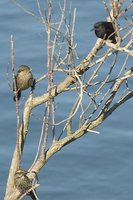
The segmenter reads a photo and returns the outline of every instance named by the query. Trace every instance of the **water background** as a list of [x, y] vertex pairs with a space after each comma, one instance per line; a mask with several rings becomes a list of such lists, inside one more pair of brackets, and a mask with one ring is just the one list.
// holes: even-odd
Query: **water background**
[[[41, 200], [66, 200], [70, 199], [83, 200], [132, 200], [133, 196], [133, 118], [132, 99], [123, 105], [116, 111], [100, 126], [96, 128], [101, 134], [99, 135], [89, 134], [72, 143], [64, 148], [52, 157], [39, 175], [40, 186], [38, 189], [38, 193]], [[15, 144], [16, 121], [15, 106], [12, 100], [12, 93], [7, 83], [6, 73], [9, 65], [8, 75], [11, 82], [10, 55], [10, 35], [14, 34], [15, 54], [15, 65], [16, 67], [22, 64], [26, 64], [32, 66], [33, 73], [38, 77], [41, 76], [46, 65], [46, 41], [43, 26], [33, 17], [28, 15], [11, 1], [7, 0], [0, 0], [0, 97], [1, 101], [0, 108], [0, 158], [0, 199], [3, 199], [4, 195], [9, 168]], [[77, 14], [75, 36], [78, 46], [78, 50], [80, 61], [84, 58], [94, 45], [96, 38], [94, 34], [89, 31], [93, 26], [94, 23], [100, 20], [105, 20], [107, 15], [100, 0], [86, 0], [80, 1], [72, 0], [72, 7], [77, 7]], [[35, 144], [41, 129], [41, 122], [32, 116], [33, 123], [31, 128], [34, 129], [32, 139], [27, 139], [24, 156], [22, 165], [25, 169], [33, 160], [33, 156], [35, 153]], [[64, 115], [71, 100], [69, 96], [66, 96], [65, 99], [57, 98], [57, 105], [63, 101], [63, 107], [62, 112], [57, 115], [58, 121], [64, 118]], [[19, 2], [28, 9], [38, 15], [37, 5], [35, 0], [24, 0]], [[37, 95], [41, 94], [45, 91], [44, 84], [42, 87], [38, 86]], [[58, 1], [55, 1], [55, 9], [53, 14], [58, 17], [58, 13], [56, 13], [56, 7], [58, 7]], [[39, 109], [37, 116], [43, 116]], [[42, 6], [46, 6], [45, 1], [41, 1]], [[130, 17], [132, 13], [130, 11], [127, 17]], [[27, 92], [23, 94], [26, 96]]]

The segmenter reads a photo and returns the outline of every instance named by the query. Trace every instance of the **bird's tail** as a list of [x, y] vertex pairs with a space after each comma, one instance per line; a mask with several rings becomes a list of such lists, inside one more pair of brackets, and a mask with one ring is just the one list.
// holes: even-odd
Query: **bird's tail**
[[28, 194], [28, 196], [29, 194], [32, 199], [33, 200], [40, 200], [38, 198], [35, 190], [33, 190], [29, 192]]
[[21, 91], [19, 90], [14, 94], [13, 99], [16, 103], [16, 99], [19, 100], [21, 96]]

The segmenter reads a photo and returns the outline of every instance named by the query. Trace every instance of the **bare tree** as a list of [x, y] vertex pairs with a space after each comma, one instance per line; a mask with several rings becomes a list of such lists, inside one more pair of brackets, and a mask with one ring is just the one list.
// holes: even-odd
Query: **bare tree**
[[[117, 43], [114, 44], [107, 40], [98, 39], [92, 49], [84, 59], [79, 63], [76, 47], [76, 43], [74, 39], [74, 33], [76, 17], [76, 8], [72, 11], [67, 13], [66, 8], [66, 0], [61, 4], [59, 4], [60, 14], [60, 18], [59, 22], [55, 22], [52, 18], [53, 0], [48, 0], [48, 10], [43, 14], [39, 1], [40, 0], [36, 0], [40, 17], [39, 19], [36, 15], [18, 4], [27, 13], [35, 17], [41, 22], [45, 29], [47, 34], [47, 73], [36, 79], [36, 85], [41, 81], [47, 80], [48, 85], [47, 92], [39, 96], [34, 97], [34, 91], [31, 91], [23, 109], [23, 116], [21, 119], [19, 112], [19, 102], [16, 100], [17, 130], [16, 129], [17, 135], [15, 151], [14, 152], [8, 178], [5, 196], [4, 200], [13, 200], [22, 199], [27, 193], [39, 186], [38, 181], [33, 181], [37, 179], [37, 174], [44, 166], [48, 162], [49, 158], [59, 151], [65, 146], [78, 139], [84, 135], [89, 133], [98, 134], [94, 129], [113, 113], [118, 107], [133, 97], [133, 92], [128, 83], [128, 81], [133, 75], [133, 66], [128, 66], [128, 61], [133, 55], [132, 45], [133, 43], [133, 21], [128, 19], [126, 27], [119, 27], [119, 19], [123, 17], [126, 21], [125, 14], [132, 8], [133, 3], [129, 3], [124, 10], [122, 9], [125, 4], [125, 0], [111, 0], [107, 3], [103, 1], [104, 8], [108, 15], [107, 21], [111, 21], [113, 23], [117, 37]], [[44, 107], [45, 113], [43, 119], [41, 135], [36, 156], [26, 175], [31, 182], [33, 182], [32, 187], [27, 189], [25, 192], [18, 190], [14, 185], [14, 177], [16, 172], [20, 170], [20, 164], [27, 135], [29, 132], [29, 124], [32, 110], [37, 108], [41, 104], [45, 105]], [[61, 112], [60, 108], [56, 108], [56, 97], [62, 93], [62, 97], [66, 92], [70, 96], [74, 95], [75, 99], [68, 115], [58, 123], [56, 117], [56, 112]], [[11, 51], [12, 71], [14, 84], [15, 86], [14, 53], [14, 40], [12, 35], [11, 37]], [[56, 76], [54, 75], [57, 73], [62, 73], [65, 79], [56, 85], [54, 84]], [[119, 59], [122, 53], [125, 58], [122, 66], [119, 65]], [[56, 127], [64, 125], [61, 133], [56, 132]], [[73, 127], [74, 120], [78, 123], [78, 127]], [[84, 104], [84, 98], [88, 101], [87, 105]], [[107, 61], [111, 59], [111, 64]], [[21, 185], [26, 184], [22, 182]]]

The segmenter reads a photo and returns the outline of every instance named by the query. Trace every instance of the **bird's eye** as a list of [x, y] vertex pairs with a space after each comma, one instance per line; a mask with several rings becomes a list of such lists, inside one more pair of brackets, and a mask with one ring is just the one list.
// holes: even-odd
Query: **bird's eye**
[[19, 69], [18, 72], [19, 73], [25, 70], [23, 69]]
[[19, 69], [18, 72], [19, 73], [23, 70]]

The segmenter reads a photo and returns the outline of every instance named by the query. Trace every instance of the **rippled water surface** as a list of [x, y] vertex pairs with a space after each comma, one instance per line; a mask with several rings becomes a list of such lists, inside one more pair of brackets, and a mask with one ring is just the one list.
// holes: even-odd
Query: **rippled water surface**
[[[70, 199], [75, 200], [132, 200], [133, 196], [133, 123], [132, 114], [133, 116], [132, 99], [116, 111], [100, 126], [96, 129], [100, 131], [100, 135], [89, 134], [67, 146], [51, 158], [43, 170], [39, 174], [40, 187], [38, 189], [38, 193], [41, 200], [66, 200]], [[22, 64], [26, 64], [32, 66], [33, 72], [37, 78], [44, 72], [43, 67], [46, 66], [46, 35], [42, 26], [33, 16], [27, 14], [12, 1], [4, 0], [0, 0], [0, 97], [1, 101], [0, 108], [1, 112], [0, 119], [0, 191], [0, 199], [3, 199], [5, 190], [7, 177], [13, 151], [15, 145], [16, 119], [14, 102], [12, 100], [12, 92], [8, 85], [6, 75], [7, 69], [9, 81], [11, 81], [10, 56], [10, 35], [14, 34], [15, 56], [15, 65], [16, 67]], [[80, 61], [84, 58], [90, 50], [95, 42], [96, 38], [94, 34], [90, 30], [95, 22], [101, 20], [105, 20], [107, 14], [104, 10], [101, 1], [93, 0], [86, 0], [80, 1], [72, 0], [72, 7], [77, 7], [77, 15], [75, 35]], [[35, 144], [39, 137], [40, 132], [41, 122], [32, 116], [32, 122], [33, 136], [28, 139], [26, 144], [24, 157], [22, 164], [24, 168], [29, 167], [28, 163], [31, 163], [36, 150]], [[63, 102], [62, 112], [58, 113], [57, 117], [57, 121], [63, 119], [67, 110], [73, 99], [66, 95], [64, 100], [62, 97], [57, 98], [57, 107]], [[39, 16], [36, 1], [32, 0], [19, 1], [23, 7]], [[43, 84], [40, 88], [39, 85], [37, 94], [42, 94], [45, 89]], [[53, 14], [58, 17], [57, 6], [58, 8], [57, 0]], [[42, 117], [41, 108], [38, 111], [37, 117]], [[64, 78], [59, 75], [57, 82]], [[45, 1], [41, 1], [45, 8]], [[29, 92], [24, 92], [25, 97]]]

